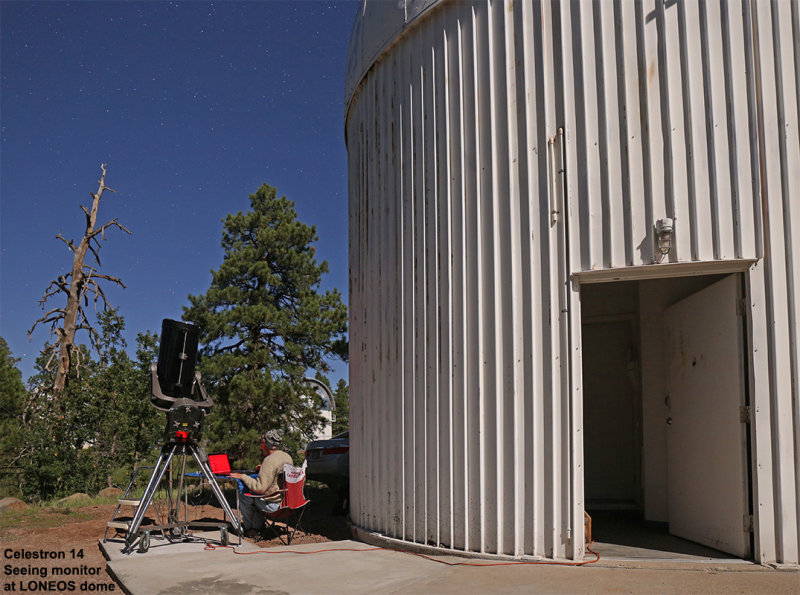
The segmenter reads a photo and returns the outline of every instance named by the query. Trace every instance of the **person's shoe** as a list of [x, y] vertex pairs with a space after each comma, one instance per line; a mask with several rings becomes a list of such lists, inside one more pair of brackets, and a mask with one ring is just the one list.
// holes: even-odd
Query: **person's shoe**
[[248, 529], [244, 532], [244, 536], [251, 539], [256, 539], [260, 537], [260, 533], [258, 530], [254, 529]]

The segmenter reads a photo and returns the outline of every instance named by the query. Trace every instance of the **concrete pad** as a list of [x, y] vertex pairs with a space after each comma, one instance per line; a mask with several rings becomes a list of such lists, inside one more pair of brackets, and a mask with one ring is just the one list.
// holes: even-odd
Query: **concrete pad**
[[[99, 545], [101, 551], [109, 562], [121, 562], [139, 559], [151, 559], [151, 555], [160, 556], [169, 556], [203, 551], [207, 545], [219, 547], [219, 531], [203, 532], [193, 531], [191, 535], [194, 541], [179, 542], [171, 543], [159, 535], [152, 534], [149, 550], [144, 553], [138, 552], [136, 548], [129, 554], [122, 553], [126, 543], [121, 537], [111, 538], [106, 541], [100, 540]], [[243, 539], [241, 548], [256, 550], [260, 548]], [[238, 535], [229, 534], [230, 546], [238, 547]]]
[[[652, 547], [632, 546], [614, 543], [596, 542], [591, 545], [591, 551], [595, 552], [600, 555], [603, 560], [638, 560], [651, 562], [677, 561], [710, 564], [741, 564], [750, 565], [752, 562], [738, 558], [695, 544], [690, 544], [691, 548], [682, 551], [661, 547]], [[592, 558], [591, 554], [587, 553], [587, 558]]]
[[685, 562], [659, 565], [640, 562], [605, 562], [604, 566], [559, 566], [551, 564], [498, 565], [489, 560], [466, 559], [453, 556], [438, 556], [433, 560], [409, 553], [377, 548], [364, 543], [349, 540], [261, 549], [246, 541], [239, 547], [205, 549], [202, 543], [159, 545], [154, 541], [148, 553], [121, 555], [121, 545], [103, 547], [109, 552], [108, 569], [128, 593], [138, 594], [211, 593], [345, 593], [349, 595], [366, 593], [514, 593], [518, 592], [559, 593], [745, 593], [749, 592], [796, 593], [800, 590], [800, 572], [779, 572], [752, 564], [692, 564]]

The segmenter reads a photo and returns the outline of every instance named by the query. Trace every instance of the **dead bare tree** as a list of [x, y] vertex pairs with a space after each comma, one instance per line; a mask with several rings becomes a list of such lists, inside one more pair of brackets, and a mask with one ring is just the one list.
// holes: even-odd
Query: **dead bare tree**
[[[51, 309], [36, 321], [28, 333], [28, 338], [39, 324], [50, 324], [50, 333], [56, 335], [56, 341], [45, 349], [51, 352], [45, 369], [52, 369], [53, 358], [57, 356], [57, 369], [53, 387], [53, 394], [56, 399], [65, 386], [73, 359], [80, 357], [80, 350], [75, 347], [74, 341], [77, 330], [87, 330], [92, 347], [97, 348], [98, 334], [87, 317], [84, 307], [88, 307], [91, 298], [96, 311], [99, 300], [104, 309], [110, 307], [99, 281], [107, 281], [125, 288], [125, 284], [117, 277], [99, 273], [97, 269], [101, 264], [98, 252], [106, 230], [111, 227], [116, 227], [129, 234], [129, 230], [118, 222], [116, 218], [96, 228], [97, 211], [104, 191], [116, 192], [105, 185], [106, 164], [101, 164], [102, 173], [97, 191], [90, 194], [93, 199], [91, 210], [80, 204], [86, 218], [86, 228], [82, 239], [76, 246], [72, 240], [67, 240], [60, 233], [55, 237], [64, 242], [74, 254], [71, 272], [60, 276], [50, 282], [40, 302], [44, 311], [48, 299], [64, 293], [67, 297], [66, 307]], [[86, 264], [85, 260], [88, 252], [92, 254], [97, 268]]]

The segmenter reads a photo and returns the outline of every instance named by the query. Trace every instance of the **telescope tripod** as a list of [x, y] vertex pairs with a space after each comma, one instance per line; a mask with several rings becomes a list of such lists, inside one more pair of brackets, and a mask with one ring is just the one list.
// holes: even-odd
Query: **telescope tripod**
[[[196, 462], [236, 533], [241, 536], [242, 530], [237, 517], [233, 512], [208, 465], [208, 460], [204, 450], [192, 442], [169, 442], [163, 446], [144, 493], [135, 511], [127, 530], [126, 543], [123, 553], [129, 553], [139, 538], [139, 551], [145, 552], [149, 547], [149, 535], [151, 530], [157, 530], [183, 533], [190, 525], [219, 527], [223, 544], [227, 546], [227, 528], [224, 524], [178, 521], [178, 512], [182, 494], [185, 490], [184, 479], [187, 456], [191, 455]], [[139, 537], [141, 523], [148, 508], [151, 504], [156, 491], [176, 454], [180, 459], [180, 472], [177, 490], [174, 499], [171, 484], [169, 491], [169, 512], [166, 524], [147, 527]]]

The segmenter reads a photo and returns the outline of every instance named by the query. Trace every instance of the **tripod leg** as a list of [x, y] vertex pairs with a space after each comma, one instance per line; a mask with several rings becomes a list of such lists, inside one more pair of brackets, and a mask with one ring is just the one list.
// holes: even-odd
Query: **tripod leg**
[[178, 486], [174, 500], [170, 497], [170, 513], [168, 519], [168, 523], [174, 523], [179, 521], [179, 509], [181, 501], [181, 496], [184, 491], [184, 480], [186, 465], [186, 450], [184, 446], [181, 453], [182, 455], [180, 472], [178, 482]]
[[226, 514], [236, 532], [241, 534], [241, 528], [238, 519], [233, 513], [230, 507], [205, 460], [198, 454], [198, 448], [194, 445], [190, 446], [192, 454], [210, 485], [212, 490]]
[[161, 481], [166, 470], [173, 457], [177, 445], [172, 445], [168, 444], [163, 447], [160, 455], [141, 500], [128, 529], [126, 539], [126, 547], [124, 551], [129, 551], [136, 537], [140, 525], [146, 511], [150, 505], [156, 490]]

